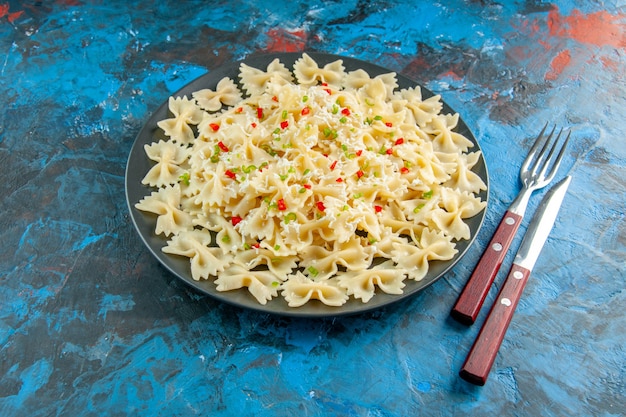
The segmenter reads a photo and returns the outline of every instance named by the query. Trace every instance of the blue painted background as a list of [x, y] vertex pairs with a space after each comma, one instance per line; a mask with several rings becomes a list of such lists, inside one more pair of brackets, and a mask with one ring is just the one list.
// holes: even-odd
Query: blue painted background
[[[532, 416], [626, 415], [625, 383], [626, 171], [626, 66], [626, 10], [623, 2], [460, 1], [439, 2], [329, 1], [110, 2], [56, 1], [0, 2], [0, 282], [0, 416], [92, 415], [423, 416], [475, 415]], [[144, 121], [169, 95], [190, 81], [223, 64], [261, 51], [323, 51], [375, 62], [411, 77], [439, 94], [461, 114], [480, 142], [490, 171], [491, 189], [487, 219], [475, 245], [451, 273], [412, 299], [366, 315], [321, 320], [301, 320], [249, 313], [211, 300], [177, 281], [152, 258], [131, 226], [124, 198], [124, 172], [129, 150]], [[547, 120], [572, 129], [572, 142], [559, 175], [571, 174], [574, 179], [560, 216], [528, 285], [485, 388], [471, 386], [456, 376], [487, 312], [481, 313], [477, 325], [467, 328], [451, 320], [448, 313], [502, 214], [518, 190], [517, 170], [534, 136]], [[503, 279], [503, 269], [487, 300], [492, 302]]]

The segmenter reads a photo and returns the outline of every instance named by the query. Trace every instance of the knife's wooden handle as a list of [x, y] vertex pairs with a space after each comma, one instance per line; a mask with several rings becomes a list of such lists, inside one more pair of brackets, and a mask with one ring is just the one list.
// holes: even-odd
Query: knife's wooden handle
[[519, 227], [523, 217], [507, 210], [486, 249], [459, 297], [451, 312], [452, 317], [464, 324], [470, 325], [474, 323], [492, 284], [499, 270], [508, 249]]
[[459, 374], [465, 380], [477, 385], [484, 385], [486, 381], [496, 356], [528, 279], [530, 271], [514, 263], [498, 296], [469, 353]]

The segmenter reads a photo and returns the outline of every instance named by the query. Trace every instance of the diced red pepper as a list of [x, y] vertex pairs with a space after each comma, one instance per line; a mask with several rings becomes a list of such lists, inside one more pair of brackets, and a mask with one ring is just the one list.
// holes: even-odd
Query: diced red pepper
[[404, 143], [404, 139], [403, 138], [399, 138], [395, 141], [395, 145], [400, 145]]
[[331, 171], [335, 169], [336, 166], [338, 161], [336, 159], [331, 165], [330, 167]]
[[283, 121], [280, 123], [280, 127], [283, 129], [286, 129], [289, 125], [288, 121]]
[[388, 127], [392, 127], [393, 126], [391, 122], [385, 122], [385, 125]]
[[358, 150], [357, 152], [356, 150], [356, 155], [359, 156], [363, 155], [362, 154], [362, 150]]
[[219, 124], [214, 123], [210, 123], [209, 125], [211, 129], [215, 132], [217, 132], [219, 130], [220, 126]]
[[343, 182], [343, 179], [340, 177], [336, 179], [336, 182], [340, 183]]
[[241, 222], [242, 220], [243, 219], [239, 216], [232, 216], [231, 221], [232, 225], [235, 226]]
[[252, 248], [259, 249], [260, 247], [260, 243], [258, 242], [256, 243], [251, 245]]
[[349, 109], [347, 108], [343, 108], [345, 109], [342, 109], [341, 113], [345, 116], [350, 116], [351, 113]]
[[319, 211], [324, 212], [325, 210], [325, 206], [323, 202], [321, 201], [320, 201], [316, 203], [316, 205]]
[[229, 148], [221, 141], [219, 141], [218, 144], [218, 146], [222, 152], [229, 152]]
[[306, 189], [311, 189], [311, 185], [309, 184], [305, 184], [302, 186]]
[[359, 179], [363, 177], [364, 176], [364, 172], [362, 170], [358, 170], [356, 173], [356, 174]]
[[309, 109], [311, 108], [307, 106], [303, 108], [302, 107], [301, 114], [302, 116], [307, 115], [309, 114], [311, 109]]
[[393, 154], [393, 149], [391, 148], [389, 148], [385, 150], [386, 154], [391, 155]]
[[273, 101], [278, 102], [278, 97], [277, 96], [273, 96], [272, 99]]
[[328, 93], [330, 95], [332, 95], [332, 91], [330, 89], [326, 88], [323, 90]]
[[243, 107], [238, 107], [235, 111], [235, 113], [242, 113], [243, 111]]
[[261, 120], [262, 118], [263, 120], [264, 113], [262, 108], [260, 107], [258, 107], [257, 110], [257, 118]]
[[235, 178], [236, 180], [236, 174], [230, 170], [226, 170], [225, 173], [226, 176], [234, 180]]
[[379, 205], [375, 205], [374, 208], [376, 213], [380, 213], [383, 209], [383, 207]]
[[281, 211], [283, 211], [287, 209], [286, 203], [285, 203], [284, 199], [279, 199], [277, 202], [277, 208]]
[[406, 167], [402, 167], [400, 170], [401, 173], [403, 174], [407, 174], [409, 171], [410, 170]]
[[257, 124], [256, 123], [252, 123], [251, 126], [252, 128], [256, 128], [257, 126]]

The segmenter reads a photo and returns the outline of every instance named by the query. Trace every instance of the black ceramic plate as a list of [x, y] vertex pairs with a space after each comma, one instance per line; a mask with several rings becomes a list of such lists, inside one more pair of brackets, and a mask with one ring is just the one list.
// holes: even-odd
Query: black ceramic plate
[[[471, 239], [457, 242], [458, 253], [452, 260], [431, 262], [428, 274], [421, 281], [405, 280], [404, 294], [400, 295], [389, 295], [380, 291], [367, 303], [351, 298], [342, 307], [330, 307], [313, 300], [301, 307], [295, 308], [288, 307], [287, 303], [280, 295], [263, 306], [258, 303], [245, 289], [227, 292], [218, 292], [212, 280], [194, 281], [191, 276], [189, 258], [165, 254], [160, 249], [166, 245], [166, 238], [154, 234], [156, 216], [148, 213], [141, 212], [134, 207], [139, 200], [150, 194], [151, 189], [140, 182], [153, 164], [145, 155], [144, 146], [165, 137], [157, 126], [158, 121], [169, 118], [167, 99], [149, 119], [138, 135], [129, 155], [126, 171], [126, 197], [132, 220], [141, 238], [151, 252], [161, 264], [177, 277], [198, 290], [226, 303], [263, 312], [288, 316], [317, 317], [335, 316], [365, 312], [390, 304], [414, 295], [436, 281], [449, 271], [465, 254], [477, 235], [485, 217], [486, 209], [472, 218], [466, 219], [471, 231]], [[217, 83], [226, 75], [237, 82], [240, 62], [235, 62], [214, 70], [196, 79], [172, 95], [191, 97], [192, 92], [205, 88], [215, 89]], [[373, 76], [393, 71], [370, 63], [347, 57], [318, 53], [308, 53], [320, 66], [341, 59], [347, 71], [363, 69]], [[264, 70], [271, 61], [278, 57], [287, 68], [292, 69], [295, 60], [301, 57], [301, 53], [260, 54], [246, 58], [243, 62], [250, 66]], [[455, 130], [475, 143], [471, 151], [480, 150], [479, 144], [461, 117]], [[488, 186], [488, 172], [482, 156], [473, 169]], [[400, 89], [419, 85], [398, 73], [397, 78]], [[431, 92], [420, 85], [424, 99], [433, 96]], [[444, 103], [443, 113], [457, 113]], [[483, 200], [487, 202], [488, 190], [479, 194]]]

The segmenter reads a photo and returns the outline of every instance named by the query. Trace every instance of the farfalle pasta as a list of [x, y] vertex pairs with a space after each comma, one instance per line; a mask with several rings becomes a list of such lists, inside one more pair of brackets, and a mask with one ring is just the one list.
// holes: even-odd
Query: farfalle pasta
[[305, 53], [290, 70], [277, 59], [260, 69], [241, 64], [238, 83], [226, 77], [213, 89], [202, 89], [187, 97], [169, 98], [170, 118], [158, 123], [166, 138], [145, 146], [146, 156], [154, 163], [142, 182], [154, 190], [135, 205], [137, 209], [156, 214], [155, 232], [168, 239], [163, 252], [189, 258], [193, 280], [213, 279], [218, 292], [245, 288], [261, 305], [282, 296], [291, 308], [317, 301], [330, 306], [341, 306], [351, 297], [366, 303], [379, 292], [402, 294], [406, 279], [421, 280], [427, 275], [430, 262], [451, 260], [457, 253], [456, 242], [472, 238], [465, 220], [476, 215], [486, 206], [478, 195], [487, 186], [472, 170], [481, 152], [469, 152], [474, 143], [455, 131], [459, 115], [441, 114], [443, 106], [439, 95], [424, 100], [419, 87], [399, 90], [395, 74], [391, 73], [371, 77], [365, 70], [346, 72], [341, 59], [322, 66]]

